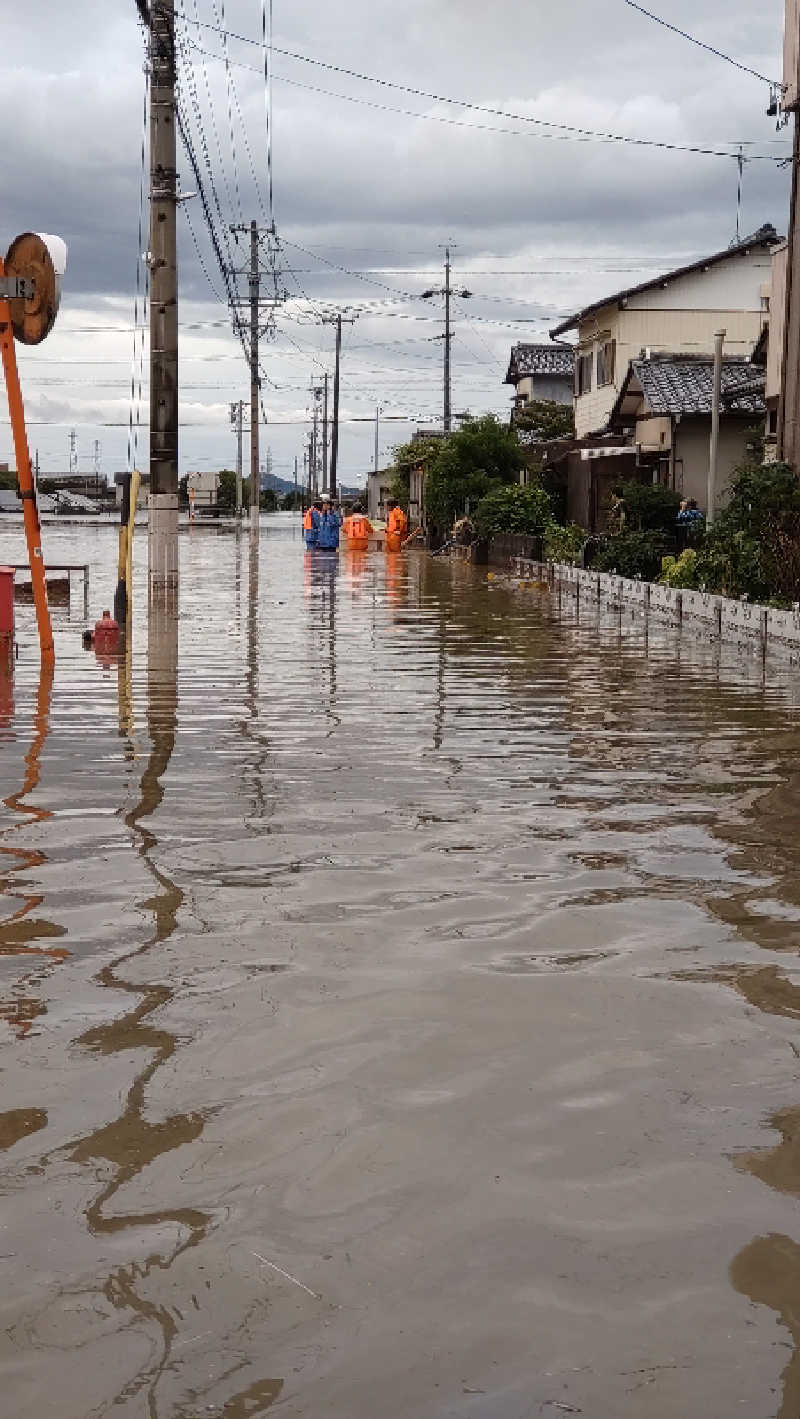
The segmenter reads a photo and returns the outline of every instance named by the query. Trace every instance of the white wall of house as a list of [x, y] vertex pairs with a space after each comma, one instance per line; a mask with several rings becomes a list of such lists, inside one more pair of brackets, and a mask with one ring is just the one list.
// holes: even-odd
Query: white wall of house
[[783, 242], [773, 249], [769, 318], [770, 323], [766, 383], [766, 400], [777, 402], [780, 396], [783, 362], [783, 347], [785, 323], [785, 310], [788, 256], [788, 242]]
[[536, 400], [547, 400], [564, 405], [569, 405], [572, 401], [572, 378], [556, 375], [523, 376], [518, 382], [516, 388], [517, 397], [524, 397], [525, 401]]
[[[715, 331], [726, 329], [726, 353], [749, 356], [759, 337], [767, 312], [766, 290], [771, 279], [771, 254], [762, 247], [747, 254], [738, 254], [705, 270], [669, 280], [668, 284], [630, 297], [622, 309], [614, 302], [600, 308], [578, 325], [578, 353], [592, 355], [592, 388], [575, 399], [576, 433], [581, 438], [604, 429], [632, 360], [644, 350], [692, 354], [713, 353]], [[597, 387], [597, 350], [610, 339], [616, 342], [614, 381]]]
[[[710, 416], [694, 418], [684, 418], [675, 428], [675, 475], [676, 491], [685, 499], [695, 498], [702, 511], [707, 509], [707, 482], [710, 446]], [[746, 432], [751, 425], [744, 419], [722, 419], [720, 428], [717, 497], [723, 501], [735, 468], [747, 460], [747, 445]]]

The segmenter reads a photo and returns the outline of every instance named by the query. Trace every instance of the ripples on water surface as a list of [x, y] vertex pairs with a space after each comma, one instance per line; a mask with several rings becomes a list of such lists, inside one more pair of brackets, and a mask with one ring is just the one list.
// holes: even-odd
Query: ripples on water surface
[[[588, 616], [421, 556], [304, 561], [295, 524], [265, 523], [257, 562], [247, 542], [203, 528], [182, 536], [181, 620], [147, 623], [141, 592], [131, 664], [103, 666], [80, 648], [80, 622], [57, 610], [55, 679], [40, 679], [30, 610], [19, 608], [20, 659], [12, 682], [0, 679], [0, 1155], [3, 1167], [0, 1239], [0, 1411], [11, 1419], [252, 1419], [268, 1412], [318, 1419], [511, 1419], [577, 1413], [599, 1419], [796, 1418], [800, 1412], [800, 1035], [797, 674], [641, 627]], [[49, 559], [93, 562], [92, 609], [110, 603], [116, 557], [113, 529], [46, 528]], [[22, 559], [18, 531], [0, 528], [0, 558]]]

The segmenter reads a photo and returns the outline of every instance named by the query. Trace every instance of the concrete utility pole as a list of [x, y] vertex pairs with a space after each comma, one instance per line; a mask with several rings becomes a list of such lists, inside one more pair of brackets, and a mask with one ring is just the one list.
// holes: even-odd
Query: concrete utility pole
[[297, 511], [298, 493], [298, 460], [295, 454], [294, 461], [294, 498], [293, 511]]
[[445, 333], [444, 356], [444, 390], [443, 427], [445, 433], [449, 433], [451, 429], [451, 342], [452, 338], [450, 313], [451, 291], [451, 274], [450, 249], [447, 245], [445, 260]]
[[150, 126], [151, 173], [150, 214], [150, 486], [149, 509], [149, 593], [178, 588], [178, 288], [176, 226], [177, 198], [176, 130], [175, 0], [161, 0], [150, 8], [151, 93]]
[[333, 424], [331, 444], [330, 479], [330, 495], [333, 500], [337, 495], [339, 427], [340, 371], [342, 320], [341, 314], [337, 314], [336, 321], [335, 360], [333, 399]]
[[[254, 219], [248, 225], [234, 224], [229, 230], [238, 238], [239, 233], [250, 234], [250, 263], [246, 272], [235, 272], [236, 276], [246, 274], [248, 278], [248, 300], [250, 317], [249, 359], [251, 379], [250, 419], [250, 510], [251, 528], [258, 529], [260, 498], [259, 430], [261, 385], [259, 365], [260, 313], [263, 307], [273, 310], [288, 298], [287, 293], [279, 293], [277, 285], [277, 272], [274, 259], [277, 248], [274, 226], [262, 232]], [[263, 237], [267, 238], [274, 292], [264, 300], [261, 296], [260, 244]], [[234, 327], [239, 329], [238, 316], [234, 314]]]
[[723, 346], [726, 330], [715, 331], [714, 340], [715, 344], [713, 372], [711, 431], [709, 465], [707, 487], [706, 525], [709, 529], [713, 525], [715, 514], [715, 504], [717, 483], [720, 415], [723, 354]]
[[312, 384], [311, 389], [313, 404], [313, 417], [311, 441], [311, 464], [313, 472], [313, 485], [315, 494], [319, 492], [320, 453], [319, 444], [320, 435], [319, 431], [320, 419], [320, 401], [322, 393], [322, 389]]
[[376, 406], [375, 417], [374, 463], [374, 472], [377, 474], [379, 470], [379, 430], [380, 406]]
[[258, 227], [255, 221], [250, 222], [250, 262], [249, 285], [250, 309], [250, 370], [251, 374], [250, 425], [250, 512], [251, 526], [258, 527], [260, 503], [259, 419], [260, 415], [259, 332], [260, 273], [258, 255]]
[[797, 0], [786, 0], [784, 31], [783, 91], [781, 100], [783, 111], [793, 115], [794, 128], [784, 316], [781, 387], [778, 412], [777, 457], [790, 463], [800, 475], [800, 115], [800, 5]]
[[244, 401], [240, 400], [231, 404], [230, 409], [231, 422], [236, 431], [237, 439], [236, 482], [236, 516], [238, 520], [242, 515], [242, 478], [243, 456], [243, 415]]
[[[339, 426], [340, 369], [342, 329], [343, 323], [353, 324], [358, 317], [343, 315], [339, 313], [322, 316], [321, 323], [334, 325], [336, 330], [335, 343], [335, 360], [333, 398], [333, 414], [330, 445], [329, 492], [331, 499], [335, 499], [337, 495]], [[327, 375], [325, 381], [325, 390], [327, 393]]]
[[322, 492], [327, 494], [329, 481], [328, 452], [328, 425], [329, 421], [328, 412], [328, 382], [329, 378], [327, 370], [324, 374], [323, 399], [323, 421], [322, 426], [323, 430], [322, 437], [323, 443], [322, 452], [323, 456], [322, 461], [323, 478], [322, 485]]
[[462, 299], [471, 299], [472, 293], [466, 289], [454, 291], [451, 284], [451, 248], [449, 244], [445, 247], [445, 283], [443, 287], [429, 289], [422, 293], [422, 299], [429, 299], [435, 296], [443, 296], [445, 303], [444, 363], [443, 380], [443, 429], [446, 434], [451, 432], [452, 426], [451, 401], [451, 345], [452, 341], [451, 300], [454, 295]]

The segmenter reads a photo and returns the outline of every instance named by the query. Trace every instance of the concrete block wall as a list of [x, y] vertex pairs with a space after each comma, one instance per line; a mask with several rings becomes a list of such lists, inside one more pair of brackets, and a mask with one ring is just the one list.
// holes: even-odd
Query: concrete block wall
[[520, 578], [550, 585], [581, 603], [592, 601], [605, 610], [635, 610], [665, 625], [678, 625], [703, 639], [718, 639], [758, 654], [777, 653], [800, 665], [800, 610], [777, 610], [704, 592], [679, 589], [574, 567], [566, 564], [550, 564], [518, 558], [512, 561], [511, 568]]

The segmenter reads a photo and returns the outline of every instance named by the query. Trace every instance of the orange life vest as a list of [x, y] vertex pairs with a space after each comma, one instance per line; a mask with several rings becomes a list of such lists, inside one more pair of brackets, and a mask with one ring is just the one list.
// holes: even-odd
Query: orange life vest
[[314, 526], [311, 507], [305, 512], [304, 523], [304, 531], [309, 532], [314, 531]]
[[371, 525], [366, 517], [362, 514], [353, 514], [346, 519], [345, 528], [345, 532], [347, 537], [351, 539], [364, 539], [368, 538], [372, 529]]
[[405, 514], [400, 507], [396, 507], [390, 510], [387, 521], [387, 530], [390, 534], [402, 536], [405, 532], [407, 527], [407, 519]]

